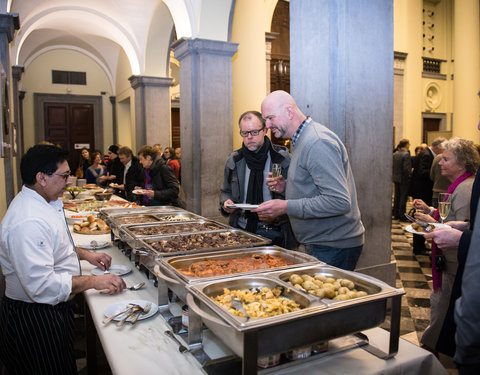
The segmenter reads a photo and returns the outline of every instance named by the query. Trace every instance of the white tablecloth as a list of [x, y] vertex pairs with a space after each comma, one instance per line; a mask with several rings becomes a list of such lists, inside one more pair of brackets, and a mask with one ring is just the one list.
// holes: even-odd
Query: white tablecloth
[[[112, 264], [120, 264], [132, 266], [133, 272], [123, 276], [128, 287], [142, 281], [146, 281], [146, 287], [137, 291], [126, 291], [118, 295], [112, 296], [93, 290], [84, 293], [95, 326], [113, 374], [200, 374], [204, 373], [196, 359], [189, 353], [180, 353], [176, 344], [163, 333], [170, 328], [160, 314], [132, 325], [127, 324], [120, 328], [111, 323], [107, 325], [102, 324], [104, 313], [108, 306], [118, 301], [133, 299], [143, 299], [157, 303], [157, 291], [151, 279], [147, 281], [146, 276], [134, 267], [133, 263], [116, 248], [112, 246], [102, 250], [112, 256]], [[323, 357], [303, 364], [275, 372], [277, 374], [363, 374], [367, 375], [378, 374], [402, 374], [441, 375], [447, 373], [438, 360], [430, 353], [400, 338], [398, 354], [394, 358], [387, 360], [380, 359], [360, 348], [350, 350]], [[369, 338], [370, 343], [386, 351], [388, 347], [389, 333], [383, 329], [375, 328], [364, 332]], [[109, 235], [89, 236], [73, 233], [74, 241], [88, 242], [91, 238], [100, 241], [111, 239]], [[93, 267], [89, 263], [82, 261], [83, 273], [89, 273]], [[205, 346], [219, 347], [206, 339]]]

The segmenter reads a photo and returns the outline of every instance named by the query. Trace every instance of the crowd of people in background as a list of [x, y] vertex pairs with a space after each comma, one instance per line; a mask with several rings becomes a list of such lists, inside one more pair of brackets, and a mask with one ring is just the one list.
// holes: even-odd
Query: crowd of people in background
[[170, 147], [163, 148], [159, 143], [152, 146], [144, 146], [138, 152], [138, 157], [134, 156], [133, 152], [129, 147], [117, 145], [111, 145], [103, 158], [99, 150], [90, 151], [86, 148], [81, 149], [79, 162], [74, 174], [78, 178], [85, 179], [87, 184], [97, 185], [110, 190], [119, 196], [130, 201], [136, 201], [141, 204], [148, 205], [167, 205], [184, 206], [182, 195], [183, 191], [180, 186], [181, 176], [181, 149]]
[[[410, 157], [408, 139], [402, 139], [394, 151], [393, 160], [394, 203], [391, 216], [397, 220], [408, 221], [405, 216], [407, 196], [413, 197], [413, 207], [410, 213], [419, 222], [435, 224], [440, 222], [440, 206], [448, 200], [450, 209], [444, 222], [447, 226], [436, 226], [434, 230], [427, 233], [413, 235], [413, 251], [415, 255], [428, 255], [431, 260], [433, 288], [430, 298], [430, 322], [421, 339], [422, 346], [436, 355], [440, 353], [453, 357], [459, 369], [459, 374], [478, 374], [480, 370], [480, 360], [479, 356], [480, 338], [478, 302], [474, 299], [478, 297], [479, 253], [478, 241], [480, 229], [476, 217], [480, 193], [480, 146], [462, 138], [454, 138], [447, 140], [438, 137], [428, 147], [426, 144], [416, 147], [414, 156]], [[431, 250], [424, 245], [429, 238], [432, 242]]]

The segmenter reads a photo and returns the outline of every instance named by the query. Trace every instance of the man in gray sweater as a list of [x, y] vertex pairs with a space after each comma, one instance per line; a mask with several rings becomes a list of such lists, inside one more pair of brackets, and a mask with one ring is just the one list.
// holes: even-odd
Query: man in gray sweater
[[275, 91], [267, 96], [262, 103], [262, 115], [266, 122], [266, 126], [279, 138], [290, 138], [292, 143], [292, 155], [287, 180], [280, 178], [266, 178], [269, 188], [280, 193], [286, 190], [285, 200], [274, 199], [263, 203], [254, 211], [271, 218], [287, 213], [297, 240], [306, 247], [308, 253], [331, 265], [349, 270], [354, 269], [363, 247], [364, 231], [357, 202], [356, 190], [346, 148], [338, 137], [331, 131], [302, 113], [291, 96], [283, 91]]

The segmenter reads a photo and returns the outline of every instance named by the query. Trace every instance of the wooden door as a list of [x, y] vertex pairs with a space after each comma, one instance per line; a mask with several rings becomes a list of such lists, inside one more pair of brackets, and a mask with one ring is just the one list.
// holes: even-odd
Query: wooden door
[[440, 123], [441, 119], [437, 118], [423, 118], [423, 137], [422, 142], [427, 143], [428, 141], [428, 132], [435, 131], [439, 131], [440, 129]]
[[[171, 126], [172, 138], [172, 142], [171, 147], [176, 148], [181, 147], [180, 142], [180, 109], [178, 108], [171, 108], [171, 117], [172, 121]], [[169, 145], [165, 145], [164, 148], [167, 146]]]
[[72, 171], [75, 171], [80, 157], [82, 147], [85, 146], [92, 152], [94, 145], [94, 109], [93, 104], [63, 103], [53, 103], [45, 102], [44, 107], [45, 141], [46, 140], [60, 146], [69, 152], [69, 164]]

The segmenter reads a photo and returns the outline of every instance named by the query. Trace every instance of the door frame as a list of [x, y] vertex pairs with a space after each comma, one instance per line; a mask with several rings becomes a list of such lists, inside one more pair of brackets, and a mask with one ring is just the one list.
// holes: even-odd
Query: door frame
[[34, 101], [35, 143], [38, 143], [44, 140], [45, 131], [44, 116], [44, 103], [48, 102], [59, 103], [89, 104], [93, 104], [94, 115], [93, 113], [94, 129], [94, 144], [91, 150], [96, 149], [103, 150], [103, 115], [102, 96], [84, 95], [58, 94], [52, 94], [34, 93]]

